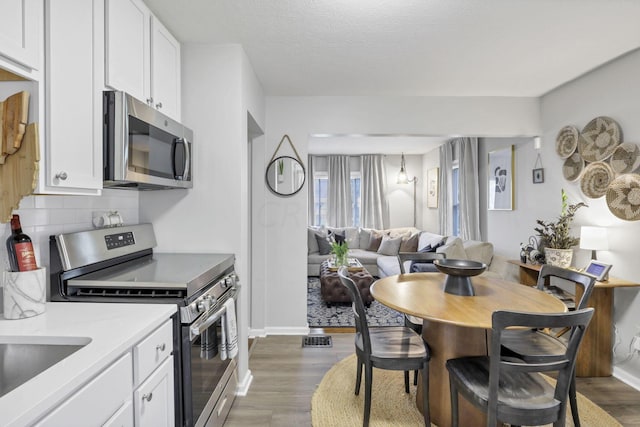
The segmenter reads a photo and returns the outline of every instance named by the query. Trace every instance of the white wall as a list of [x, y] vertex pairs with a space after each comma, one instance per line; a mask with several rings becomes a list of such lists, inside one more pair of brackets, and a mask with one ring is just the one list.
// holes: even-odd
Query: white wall
[[[545, 159], [545, 181], [549, 179], [546, 191], [555, 194], [557, 200], [561, 186], [568, 192], [571, 201], [585, 201], [590, 207], [580, 211], [575, 225], [599, 225], [608, 227], [610, 251], [598, 251], [598, 259], [613, 265], [611, 275], [640, 283], [640, 266], [638, 262], [638, 249], [637, 238], [640, 234], [640, 221], [626, 221], [619, 219], [609, 212], [605, 198], [589, 199], [582, 195], [578, 182], [567, 182], [561, 174], [562, 160], [554, 153], [554, 142], [558, 131], [565, 125], [573, 125], [581, 129], [592, 119], [598, 116], [609, 116], [616, 120], [622, 128], [624, 141], [640, 143], [640, 87], [637, 80], [640, 73], [640, 51], [636, 51], [542, 97], [543, 148]], [[615, 360], [620, 361], [625, 358], [631, 338], [640, 332], [640, 288], [615, 289], [614, 317], [617, 330]], [[640, 388], [640, 358], [637, 354], [631, 362], [614, 364], [614, 374]], [[540, 187], [529, 185], [529, 191], [533, 201], [541, 204], [539, 215], [549, 216], [558, 210], [541, 202], [546, 199]], [[582, 258], [577, 265], [583, 266], [589, 258], [587, 251], [581, 250]]]
[[[515, 143], [515, 209], [511, 211], [488, 211], [486, 219], [487, 237], [494, 245], [496, 253], [515, 259], [519, 253], [519, 243], [527, 241], [529, 236], [534, 235], [535, 219], [550, 220], [558, 216], [561, 208], [561, 188], [566, 190], [570, 203], [585, 202], [590, 206], [577, 212], [573, 227], [574, 232], [578, 237], [580, 225], [595, 225], [606, 226], [609, 231], [609, 251], [599, 251], [597, 255], [600, 260], [613, 265], [611, 275], [640, 283], [636, 236], [640, 235], [640, 222], [630, 222], [618, 219], [609, 212], [605, 198], [589, 199], [581, 193], [579, 181], [573, 182], [566, 181], [562, 174], [562, 160], [555, 152], [555, 141], [558, 131], [566, 125], [574, 125], [580, 130], [593, 118], [604, 115], [614, 118], [621, 126], [625, 141], [640, 142], [640, 102], [640, 87], [637, 83], [637, 76], [640, 71], [640, 51], [636, 51], [555, 90], [541, 98], [542, 147], [540, 151], [544, 172], [544, 184], [532, 184], [532, 170], [535, 166], [537, 154], [532, 140], [486, 138], [481, 144], [480, 157], [485, 159], [480, 165], [480, 179], [487, 181], [486, 161], [488, 151]], [[640, 297], [638, 288], [615, 289], [614, 317], [617, 334], [614, 341], [618, 343], [614, 356], [614, 374], [640, 389], [640, 359], [637, 355], [629, 363], [616, 363], [625, 359], [631, 338], [640, 331]], [[584, 267], [590, 256], [590, 251], [575, 249], [574, 254], [574, 266]], [[481, 199], [486, 204], [486, 182]]]
[[182, 48], [182, 87], [183, 123], [194, 130], [194, 185], [192, 190], [147, 192], [140, 194], [140, 216], [142, 220], [154, 223], [159, 251], [232, 253], [236, 255], [236, 268], [242, 285], [238, 306], [238, 317], [240, 354], [238, 359], [241, 388], [249, 379], [247, 337], [251, 288], [249, 269], [250, 192], [249, 181], [249, 113], [253, 118], [258, 128], [264, 129], [264, 95], [241, 46], [228, 45], [185, 44]]
[[[413, 199], [414, 195], [414, 183], [402, 184], [397, 184], [397, 176], [400, 169], [401, 161], [401, 156], [395, 155], [386, 155], [385, 158], [387, 185], [387, 199], [389, 207], [389, 228], [414, 226], [414, 203]], [[421, 229], [422, 225], [422, 219], [423, 205], [427, 200], [423, 198], [424, 178], [422, 160], [422, 156], [416, 155], [405, 155], [405, 168], [409, 180], [416, 176], [417, 180], [415, 185], [416, 193], [416, 199], [415, 203], [416, 213], [416, 227]]]
[[[19, 208], [12, 213], [20, 215], [21, 223], [23, 230], [32, 240], [38, 265], [49, 267], [49, 236], [57, 234], [93, 229], [92, 216], [111, 211], [118, 211], [121, 215], [125, 224], [138, 224], [138, 192], [129, 190], [103, 190], [102, 196], [79, 196], [41, 195], [29, 196], [21, 200]], [[9, 270], [8, 258], [5, 242], [7, 238], [11, 233], [10, 223], [0, 224], [0, 268]]]
[[[311, 134], [395, 134], [496, 136], [535, 135], [539, 133], [539, 100], [531, 98], [487, 98], [483, 97], [465, 98], [379, 97], [267, 97], [266, 103], [265, 166], [283, 135], [288, 133], [302, 158], [306, 160], [308, 139]], [[263, 200], [255, 200], [265, 206], [265, 223], [257, 233], [264, 233], [265, 248], [255, 248], [266, 257], [265, 285], [269, 287], [266, 292], [265, 329], [267, 333], [298, 333], [306, 328], [306, 285], [307, 243], [305, 228], [307, 221], [307, 193], [309, 186], [305, 185], [301, 192], [291, 197], [281, 198], [265, 192]]]
[[[423, 230], [438, 234], [440, 233], [439, 220], [439, 208], [431, 208], [427, 207], [426, 199], [427, 189], [426, 184], [424, 184], [422, 188], [423, 199], [422, 222], [422, 227], [418, 227]], [[426, 183], [427, 181], [427, 175], [429, 170], [433, 168], [440, 168], [439, 155], [439, 149], [435, 149], [427, 153], [422, 156], [422, 175], [421, 182]]]

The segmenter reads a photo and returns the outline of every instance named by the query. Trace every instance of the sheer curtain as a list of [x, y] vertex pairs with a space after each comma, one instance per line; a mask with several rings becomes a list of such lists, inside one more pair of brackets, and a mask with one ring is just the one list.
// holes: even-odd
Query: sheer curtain
[[479, 209], [478, 142], [478, 138], [460, 138], [454, 141], [457, 146], [459, 155], [459, 185], [460, 203], [459, 207], [460, 223], [460, 237], [464, 240], [481, 240], [480, 228]]
[[458, 161], [459, 229], [459, 236], [465, 240], [481, 240], [479, 221], [478, 146], [478, 138], [457, 138], [448, 141], [440, 147], [440, 173], [441, 191], [439, 195], [439, 204], [440, 234], [448, 236], [453, 234], [453, 196], [452, 173], [454, 162], [454, 156]]
[[438, 204], [439, 208], [439, 222], [440, 226], [439, 234], [445, 236], [449, 236], [453, 234], [453, 217], [452, 184], [452, 177], [451, 172], [453, 168], [453, 144], [449, 140], [439, 147], [440, 157], [440, 188]]
[[315, 202], [314, 195], [315, 197], [314, 168], [314, 162], [315, 156], [309, 155], [307, 165], [307, 177], [308, 199], [308, 225], [315, 225], [315, 215], [314, 208]]
[[328, 225], [335, 227], [346, 227], [352, 225], [351, 206], [352, 208], [351, 198], [350, 165], [349, 156], [332, 155], [328, 157], [328, 184], [327, 219]]
[[386, 176], [384, 164], [384, 156], [380, 155], [362, 155], [361, 188], [361, 226], [364, 228], [387, 229], [389, 222], [389, 215], [388, 204], [386, 198]]

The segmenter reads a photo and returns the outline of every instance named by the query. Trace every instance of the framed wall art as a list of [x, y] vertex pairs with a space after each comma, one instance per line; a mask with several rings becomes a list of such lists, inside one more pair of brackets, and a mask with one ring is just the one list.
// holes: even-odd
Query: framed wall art
[[535, 184], [540, 183], [544, 183], [544, 169], [542, 168], [535, 168], [537, 169], [533, 169], [532, 173], [533, 183]]
[[514, 151], [513, 144], [505, 148], [489, 152], [488, 167], [488, 210], [513, 210], [514, 188], [513, 182], [514, 180]]
[[438, 208], [438, 195], [439, 175], [439, 168], [436, 167], [428, 170], [427, 175], [427, 208]]

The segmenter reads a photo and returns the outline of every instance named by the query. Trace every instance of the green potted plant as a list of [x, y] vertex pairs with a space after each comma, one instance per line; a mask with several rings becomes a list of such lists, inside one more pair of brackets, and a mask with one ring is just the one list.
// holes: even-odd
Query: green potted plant
[[277, 164], [278, 170], [278, 182], [280, 183], [284, 182], [284, 159], [279, 159]]
[[568, 205], [566, 192], [562, 189], [561, 191], [562, 203], [560, 216], [554, 221], [550, 221], [536, 220], [539, 227], [533, 228], [540, 240], [540, 246], [544, 248], [545, 258], [547, 263], [565, 268], [570, 267], [573, 254], [573, 247], [579, 244], [579, 238], [570, 234], [570, 228], [577, 210], [583, 207], [588, 207], [584, 202]]
[[344, 265], [348, 265], [348, 261], [347, 257], [348, 253], [348, 245], [346, 241], [340, 243], [333, 241], [331, 244], [331, 252], [335, 257], [335, 263], [336, 267]]

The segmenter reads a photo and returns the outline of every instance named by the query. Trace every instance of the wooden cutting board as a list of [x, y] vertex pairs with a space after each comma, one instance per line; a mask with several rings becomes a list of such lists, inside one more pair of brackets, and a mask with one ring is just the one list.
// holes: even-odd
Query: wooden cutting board
[[0, 222], [5, 223], [10, 221], [13, 210], [18, 209], [20, 201], [23, 197], [30, 195], [35, 190], [38, 178], [39, 168], [39, 135], [37, 123], [32, 123], [27, 126], [21, 146], [15, 153], [6, 157], [4, 164], [0, 165]]
[[2, 162], [2, 158], [6, 160], [6, 156], [15, 153], [20, 147], [25, 132], [28, 115], [29, 93], [25, 91], [21, 91], [8, 97], [3, 103], [3, 112], [0, 121], [2, 125], [2, 142], [0, 151], [0, 165]]

